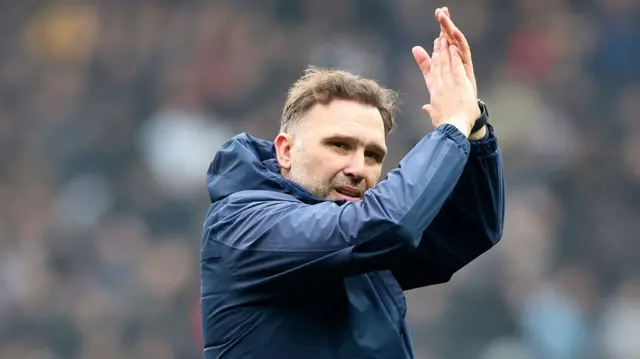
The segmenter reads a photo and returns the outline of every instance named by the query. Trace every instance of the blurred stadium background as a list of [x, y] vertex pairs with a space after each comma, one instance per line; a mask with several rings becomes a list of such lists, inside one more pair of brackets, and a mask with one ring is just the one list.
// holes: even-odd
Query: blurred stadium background
[[370, 76], [399, 91], [403, 103], [398, 129], [390, 139], [389, 170], [431, 125], [419, 109], [429, 96], [409, 49], [417, 43], [430, 47], [438, 29], [432, 14], [437, 6], [446, 5], [472, 45], [481, 98], [487, 102], [505, 154], [508, 189], [507, 221], [503, 243], [454, 277], [449, 284], [408, 293], [409, 313], [418, 359], [639, 359], [640, 351], [640, 2], [636, 0], [452, 0], [442, 4], [427, 0], [286, 0], [140, 1], [106, 0], [54, 1], [2, 1], [0, 19], [0, 359], [200, 358], [198, 262], [201, 224], [208, 199], [204, 182], [206, 167], [220, 143], [242, 130], [266, 138], [275, 137], [285, 90], [308, 64], [343, 68]]

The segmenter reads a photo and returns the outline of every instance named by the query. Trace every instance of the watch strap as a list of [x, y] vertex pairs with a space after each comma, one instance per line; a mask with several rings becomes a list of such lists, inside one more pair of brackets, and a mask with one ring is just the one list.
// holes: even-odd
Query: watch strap
[[471, 131], [472, 134], [478, 131], [487, 124], [489, 119], [489, 115], [486, 104], [481, 100], [478, 100], [478, 105], [480, 109], [481, 112], [479, 117], [477, 118]]

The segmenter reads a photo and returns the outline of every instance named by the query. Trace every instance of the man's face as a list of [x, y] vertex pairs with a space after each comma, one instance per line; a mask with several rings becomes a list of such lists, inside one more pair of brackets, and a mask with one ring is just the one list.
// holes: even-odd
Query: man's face
[[343, 199], [353, 201], [361, 200], [365, 191], [376, 184], [381, 174], [383, 160], [386, 154], [385, 132], [382, 118], [377, 108], [346, 100], [334, 100], [327, 105], [316, 105], [309, 111], [294, 135], [290, 137], [278, 136], [276, 143], [278, 159], [283, 175], [304, 187], [319, 198], [333, 200]]

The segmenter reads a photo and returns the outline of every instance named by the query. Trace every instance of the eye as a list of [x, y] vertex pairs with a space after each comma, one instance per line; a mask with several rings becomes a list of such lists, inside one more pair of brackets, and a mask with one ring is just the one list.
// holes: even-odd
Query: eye
[[378, 163], [382, 162], [383, 159], [381, 155], [376, 152], [369, 151], [365, 153], [365, 157], [373, 159], [374, 161]]
[[349, 150], [349, 145], [343, 142], [332, 142], [331, 145], [332, 147], [343, 150]]

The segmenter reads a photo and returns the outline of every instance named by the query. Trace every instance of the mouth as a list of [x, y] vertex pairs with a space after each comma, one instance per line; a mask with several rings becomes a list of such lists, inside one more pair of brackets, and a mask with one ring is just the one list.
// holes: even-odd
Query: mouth
[[362, 192], [356, 188], [354, 187], [348, 186], [345, 186], [337, 188], [335, 190], [340, 197], [348, 201], [357, 201], [361, 200], [362, 196]]

